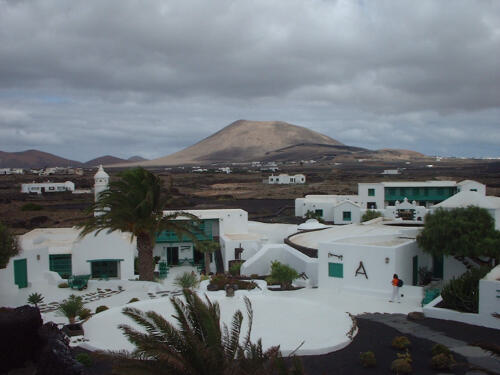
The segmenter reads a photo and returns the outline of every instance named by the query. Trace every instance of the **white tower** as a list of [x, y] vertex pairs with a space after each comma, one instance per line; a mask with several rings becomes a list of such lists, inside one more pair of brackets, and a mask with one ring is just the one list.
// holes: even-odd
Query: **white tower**
[[[103, 165], [100, 165], [98, 170], [94, 177], [94, 190], [95, 202], [97, 202], [99, 198], [100, 193], [108, 189], [109, 187], [109, 176], [104, 170], [102, 166]], [[97, 216], [98, 214], [96, 211], [95, 215]]]

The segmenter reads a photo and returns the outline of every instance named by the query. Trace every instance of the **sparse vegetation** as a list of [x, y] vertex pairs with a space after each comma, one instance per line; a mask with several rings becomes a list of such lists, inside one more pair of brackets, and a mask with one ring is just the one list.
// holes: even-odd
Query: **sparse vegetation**
[[43, 302], [44, 298], [42, 295], [43, 294], [37, 293], [36, 292], [31, 294], [28, 297], [27, 302], [35, 306], [36, 307], [38, 307], [38, 304]]
[[359, 357], [360, 361], [363, 366], [363, 367], [368, 368], [375, 367], [377, 362], [376, 363], [376, 358], [374, 353], [372, 351], [368, 351], [366, 352], [362, 352]]
[[293, 280], [297, 279], [299, 276], [299, 274], [296, 270], [285, 264], [283, 264], [278, 261], [273, 261], [271, 264], [271, 271], [270, 280], [273, 282], [279, 283], [282, 290], [287, 290], [291, 289], [292, 284]]
[[75, 318], [79, 315], [83, 307], [83, 302], [82, 297], [72, 294], [65, 300], [59, 305], [58, 311], [68, 319], [70, 324], [75, 323]]
[[451, 353], [445, 354], [447, 353], [441, 353], [433, 356], [431, 360], [431, 367], [437, 370], [450, 370], [456, 363], [455, 359]]
[[236, 285], [238, 289], [251, 290], [258, 286], [255, 282], [251, 281], [247, 281], [234, 278], [228, 276], [223, 274], [218, 274], [211, 277], [211, 280], [207, 288], [214, 291], [217, 290], [224, 290], [227, 285]]
[[447, 308], [463, 312], [477, 313], [479, 305], [479, 282], [489, 271], [489, 267], [485, 267], [477, 269], [472, 269], [459, 277], [451, 280], [444, 286], [441, 292], [444, 307]]
[[63, 282], [58, 284], [58, 288], [69, 288], [69, 284], [67, 282]]
[[382, 215], [379, 211], [371, 210], [367, 210], [363, 215], [361, 219], [362, 222], [369, 221], [382, 216]]
[[185, 272], [181, 275], [176, 277], [174, 283], [174, 285], [178, 286], [183, 289], [192, 289], [198, 286], [199, 282], [200, 282], [196, 274], [192, 272]]
[[410, 345], [411, 344], [409, 339], [405, 336], [398, 336], [394, 338], [391, 345], [395, 348], [400, 350], [408, 348]]
[[434, 344], [431, 349], [432, 356], [435, 356], [439, 354], [451, 354], [451, 352], [449, 348], [444, 345], [440, 344], [436, 343], [438, 344]]
[[80, 353], [76, 355], [75, 359], [79, 362], [86, 367], [88, 367], [92, 366], [92, 360], [88, 353]]
[[236, 276], [240, 275], [240, 272], [242, 264], [241, 262], [236, 262], [238, 263], [233, 263], [229, 269], [229, 273], [233, 276]]
[[85, 320], [91, 317], [92, 315], [92, 313], [90, 309], [86, 308], [82, 308], [79, 313], [78, 316], [80, 320]]
[[21, 207], [21, 211], [38, 211], [42, 210], [43, 207], [42, 206], [35, 203], [29, 202], [30, 203], [23, 204]]
[[131, 299], [130, 299], [128, 303], [130, 303], [128, 304], [136, 302], [140, 301], [140, 299], [135, 297]]
[[[107, 306], [103, 305], [99, 306], [98, 306], [95, 311], [95, 314], [97, 314], [101, 312], [105, 311], [109, 309]], [[130, 301], [129, 302], [130, 304]]]
[[11, 234], [9, 228], [0, 222], [0, 269], [5, 268], [8, 264], [11, 257], [18, 255], [20, 249], [19, 248], [17, 240], [15, 236]]

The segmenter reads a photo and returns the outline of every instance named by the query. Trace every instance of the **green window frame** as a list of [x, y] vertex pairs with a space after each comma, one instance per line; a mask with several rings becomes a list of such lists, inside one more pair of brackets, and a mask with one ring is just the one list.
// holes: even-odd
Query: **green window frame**
[[470, 191], [477, 192], [477, 189], [475, 188], [471, 188]]
[[56, 272], [63, 278], [69, 278], [72, 274], [72, 254], [50, 254], [49, 257], [49, 270]]
[[351, 218], [351, 211], [343, 211], [343, 221], [349, 221], [353, 220]]
[[375, 189], [373, 188], [369, 188], [368, 191], [368, 196], [375, 196]]
[[91, 270], [92, 278], [103, 278], [118, 277], [118, 260], [103, 260], [101, 261], [91, 261]]
[[316, 209], [315, 212], [315, 214], [320, 215], [321, 219], [323, 216], [323, 209]]
[[330, 263], [329, 261], [328, 266], [328, 276], [330, 277], [339, 278], [343, 278], [343, 264], [341, 263]]

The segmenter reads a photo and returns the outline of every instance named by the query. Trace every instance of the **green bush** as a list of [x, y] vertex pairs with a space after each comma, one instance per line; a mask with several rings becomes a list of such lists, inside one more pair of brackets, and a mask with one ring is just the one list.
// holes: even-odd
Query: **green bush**
[[405, 336], [398, 336], [394, 338], [392, 342], [392, 347], [393, 347], [400, 350], [405, 349], [410, 346], [410, 340]]
[[92, 364], [92, 360], [90, 356], [86, 353], [80, 353], [76, 355], [75, 359], [79, 362], [86, 367], [90, 367]]
[[34, 305], [36, 307], [38, 307], [38, 304], [43, 302], [44, 298], [40, 293], [35, 293], [37, 292], [30, 294], [28, 297], [27, 302]]
[[412, 368], [410, 363], [407, 360], [399, 358], [397, 359], [396, 359], [392, 362], [390, 367], [391, 371], [396, 373], [397, 374], [409, 374], [412, 372]]
[[103, 305], [99, 306], [98, 306], [95, 311], [95, 314], [97, 314], [101, 312], [105, 311], [109, 309], [107, 306]]
[[376, 218], [381, 217], [382, 215], [379, 211], [371, 210], [367, 210], [363, 215], [361, 219], [362, 222], [369, 221]]
[[27, 203], [21, 206], [21, 211], [38, 211], [42, 210], [43, 207], [37, 204], [33, 203], [29, 202], [31, 203]]
[[58, 310], [61, 314], [68, 318], [69, 322], [74, 324], [75, 319], [79, 314], [83, 308], [83, 302], [82, 297], [71, 294], [69, 298], [60, 303]]
[[281, 289], [286, 290], [291, 289], [292, 283], [295, 279], [299, 277], [299, 273], [294, 269], [287, 265], [283, 264], [278, 261], [273, 261], [271, 264], [271, 273], [270, 277], [272, 281], [279, 283], [281, 287]]
[[454, 278], [447, 283], [442, 289], [441, 294], [443, 301], [443, 307], [461, 312], [478, 313], [479, 297], [479, 280], [483, 278], [490, 270], [488, 267], [471, 269], [458, 278]]
[[59, 284], [58, 283], [58, 288], [69, 288], [69, 284], [67, 282], [63, 282]]
[[223, 274], [212, 275], [209, 285], [209, 290], [225, 290], [225, 286], [229, 284], [233, 285], [237, 285], [238, 289], [243, 290], [251, 290], [257, 287], [257, 285], [255, 282], [242, 280], [233, 278]]
[[439, 354], [451, 354], [451, 352], [449, 348], [444, 345], [440, 344], [434, 344], [431, 349], [432, 356], [435, 356]]
[[229, 273], [234, 276], [240, 275], [240, 272], [242, 263], [238, 262], [239, 263], [233, 263], [229, 269]]
[[82, 308], [79, 313], [78, 316], [80, 320], [85, 320], [91, 317], [92, 314], [90, 309], [86, 308]]
[[441, 353], [433, 356], [431, 360], [431, 366], [433, 369], [440, 370], [449, 370], [454, 366], [456, 362], [452, 354]]
[[132, 303], [140, 301], [140, 299], [135, 297], [131, 299], [130, 299], [128, 303]]
[[195, 274], [191, 272], [184, 272], [183, 274], [175, 278], [174, 283], [174, 285], [181, 287], [183, 289], [190, 289], [194, 288], [199, 284], [199, 280], [196, 274]]
[[363, 367], [368, 368], [377, 366], [376, 365], [376, 359], [375, 355], [372, 351], [369, 351], [360, 353], [359, 358], [363, 366]]

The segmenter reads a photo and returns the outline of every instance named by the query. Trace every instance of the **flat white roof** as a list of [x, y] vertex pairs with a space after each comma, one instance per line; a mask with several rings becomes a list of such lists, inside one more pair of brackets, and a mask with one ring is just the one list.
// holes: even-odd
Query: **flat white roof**
[[385, 235], [401, 236], [401, 227], [387, 226], [379, 222], [367, 225], [363, 224], [337, 225], [327, 229], [311, 232], [303, 233], [294, 236], [289, 240], [298, 245], [310, 248], [318, 249], [319, 243], [330, 242], [345, 241], [345, 239], [355, 237], [371, 237]]
[[71, 249], [73, 245], [78, 238], [81, 229], [74, 228], [41, 228], [35, 229], [21, 236], [22, 246], [25, 251], [42, 247], [47, 247], [49, 251], [49, 254], [60, 254], [71, 253]]
[[179, 212], [184, 212], [189, 213], [196, 216], [201, 220], [206, 219], [218, 219], [226, 217], [229, 215], [232, 216], [242, 216], [247, 214], [247, 212], [241, 209], [208, 209], [206, 210], [167, 210], [163, 211], [163, 215], [167, 215]]
[[472, 191], [462, 191], [449, 198], [431, 207], [434, 208], [464, 208], [470, 206], [476, 206], [487, 209], [500, 209], [500, 197], [488, 196], [482, 195], [481, 193]]
[[241, 241], [248, 240], [260, 240], [262, 236], [256, 233], [234, 233], [230, 234], [224, 234], [224, 238], [225, 237], [231, 240]]

